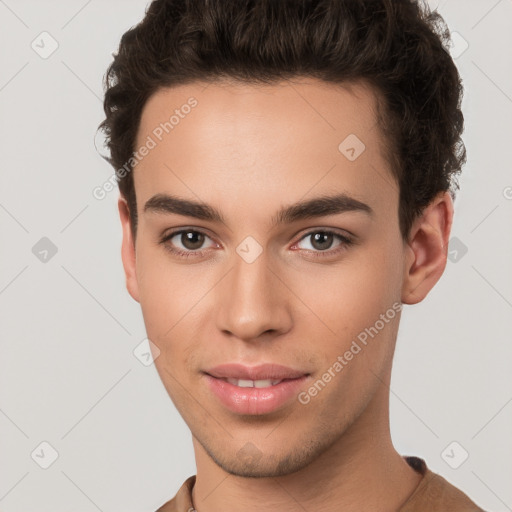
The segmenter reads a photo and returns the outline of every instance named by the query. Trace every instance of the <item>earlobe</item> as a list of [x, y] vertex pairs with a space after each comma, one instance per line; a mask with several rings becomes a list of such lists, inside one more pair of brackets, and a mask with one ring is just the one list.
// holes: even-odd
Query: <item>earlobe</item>
[[131, 228], [129, 209], [127, 202], [123, 197], [120, 197], [118, 201], [118, 207], [122, 228], [122, 242], [121, 253], [125, 276], [127, 289], [133, 299], [139, 302], [139, 298], [138, 283], [136, 271], [136, 258], [135, 245], [133, 239]]
[[442, 192], [427, 206], [421, 216], [416, 220], [411, 229], [409, 241], [406, 248], [407, 252], [404, 269], [404, 277], [402, 291], [402, 302], [406, 304], [415, 304], [423, 300], [442, 275], [446, 266], [448, 244], [453, 218], [453, 202], [449, 192]]

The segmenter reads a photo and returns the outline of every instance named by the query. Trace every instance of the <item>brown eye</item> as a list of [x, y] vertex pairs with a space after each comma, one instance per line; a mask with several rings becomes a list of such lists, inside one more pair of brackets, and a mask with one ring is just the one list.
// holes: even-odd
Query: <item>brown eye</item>
[[[192, 229], [183, 229], [169, 233], [159, 242], [169, 251], [180, 256], [200, 256], [207, 249], [214, 247], [215, 243], [204, 233], [200, 231]], [[210, 240], [210, 245], [205, 245], [206, 240]]]
[[205, 236], [201, 233], [194, 231], [186, 231], [181, 233], [180, 241], [185, 248], [191, 250], [196, 250], [200, 249], [204, 242]]
[[312, 237], [311, 238], [311, 244], [315, 249], [320, 250], [324, 250], [329, 249], [332, 245], [334, 237], [332, 233], [322, 232], [318, 232], [308, 236]]
[[[298, 243], [299, 248], [317, 252], [324, 252], [334, 247], [334, 248], [345, 245], [350, 245], [351, 241], [349, 238], [335, 232], [326, 230], [315, 230], [317, 231], [312, 231], [303, 236], [301, 240]], [[300, 246], [303, 242], [309, 240], [309, 246]], [[333, 244], [336, 239], [338, 240], [338, 244]]]

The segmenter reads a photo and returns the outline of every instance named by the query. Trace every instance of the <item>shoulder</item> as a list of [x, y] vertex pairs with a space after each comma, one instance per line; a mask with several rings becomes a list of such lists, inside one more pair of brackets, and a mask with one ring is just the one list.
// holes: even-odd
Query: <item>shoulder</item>
[[173, 498], [156, 510], [156, 512], [195, 512], [192, 505], [192, 489], [195, 482], [196, 476], [194, 475], [187, 478]]
[[486, 512], [476, 504], [463, 492], [453, 485], [440, 475], [433, 472], [428, 468], [423, 460], [417, 457], [406, 457], [407, 462], [417, 471], [424, 475], [418, 486], [412, 494], [400, 509], [399, 512], [418, 512], [422, 511], [429, 512], [443, 511], [458, 512]]

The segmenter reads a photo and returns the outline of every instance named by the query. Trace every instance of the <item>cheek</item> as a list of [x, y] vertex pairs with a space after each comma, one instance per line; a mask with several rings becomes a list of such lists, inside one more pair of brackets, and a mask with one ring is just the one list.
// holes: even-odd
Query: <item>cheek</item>
[[395, 259], [381, 249], [379, 252], [362, 251], [336, 265], [312, 267], [312, 272], [302, 272], [298, 275], [289, 277], [293, 284], [292, 288], [296, 294], [312, 312], [319, 323], [323, 322], [327, 330], [339, 334], [350, 331], [356, 328], [366, 327], [369, 322], [374, 323], [400, 296], [400, 271]]
[[160, 372], [161, 367], [174, 368], [173, 372], [186, 373], [183, 363], [187, 364], [190, 353], [197, 349], [196, 345], [204, 336], [200, 335], [209, 316], [206, 310], [209, 302], [204, 299], [217, 280], [199, 265], [182, 265], [171, 262], [163, 251], [149, 248], [139, 250], [137, 257], [137, 269], [140, 303], [148, 338], [160, 348], [161, 356], [154, 362]]
[[396, 258], [391, 257], [392, 247], [381, 244], [373, 250], [367, 249], [358, 251], [336, 266], [319, 266], [311, 273], [303, 272], [295, 281], [294, 292], [308, 308], [302, 321], [302, 330], [308, 332], [306, 337], [315, 341], [316, 350], [321, 351], [321, 370], [331, 368], [340, 355], [343, 359], [343, 369], [333, 381], [339, 382], [347, 378], [351, 386], [366, 380], [370, 371], [379, 374], [383, 366], [393, 352], [399, 316], [396, 311], [400, 304], [400, 273]]
[[137, 274], [140, 303], [149, 338], [162, 342], [172, 333], [174, 327], [186, 314], [198, 299], [196, 297], [200, 292], [195, 285], [195, 280], [190, 278], [190, 272], [184, 271], [184, 267], [170, 262], [161, 249], [141, 248], [137, 254]]

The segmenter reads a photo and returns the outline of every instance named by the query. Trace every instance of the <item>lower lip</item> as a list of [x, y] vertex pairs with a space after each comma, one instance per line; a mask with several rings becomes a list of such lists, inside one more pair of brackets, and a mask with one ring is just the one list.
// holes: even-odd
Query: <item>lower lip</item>
[[246, 387], [240, 387], [229, 383], [223, 380], [213, 377], [209, 374], [205, 374], [206, 379], [209, 387], [227, 409], [235, 413], [249, 415], [258, 415], [270, 413], [278, 409], [289, 402], [292, 398], [296, 397], [300, 389], [308, 378], [306, 375], [302, 377], [283, 381], [276, 385], [264, 388]]

